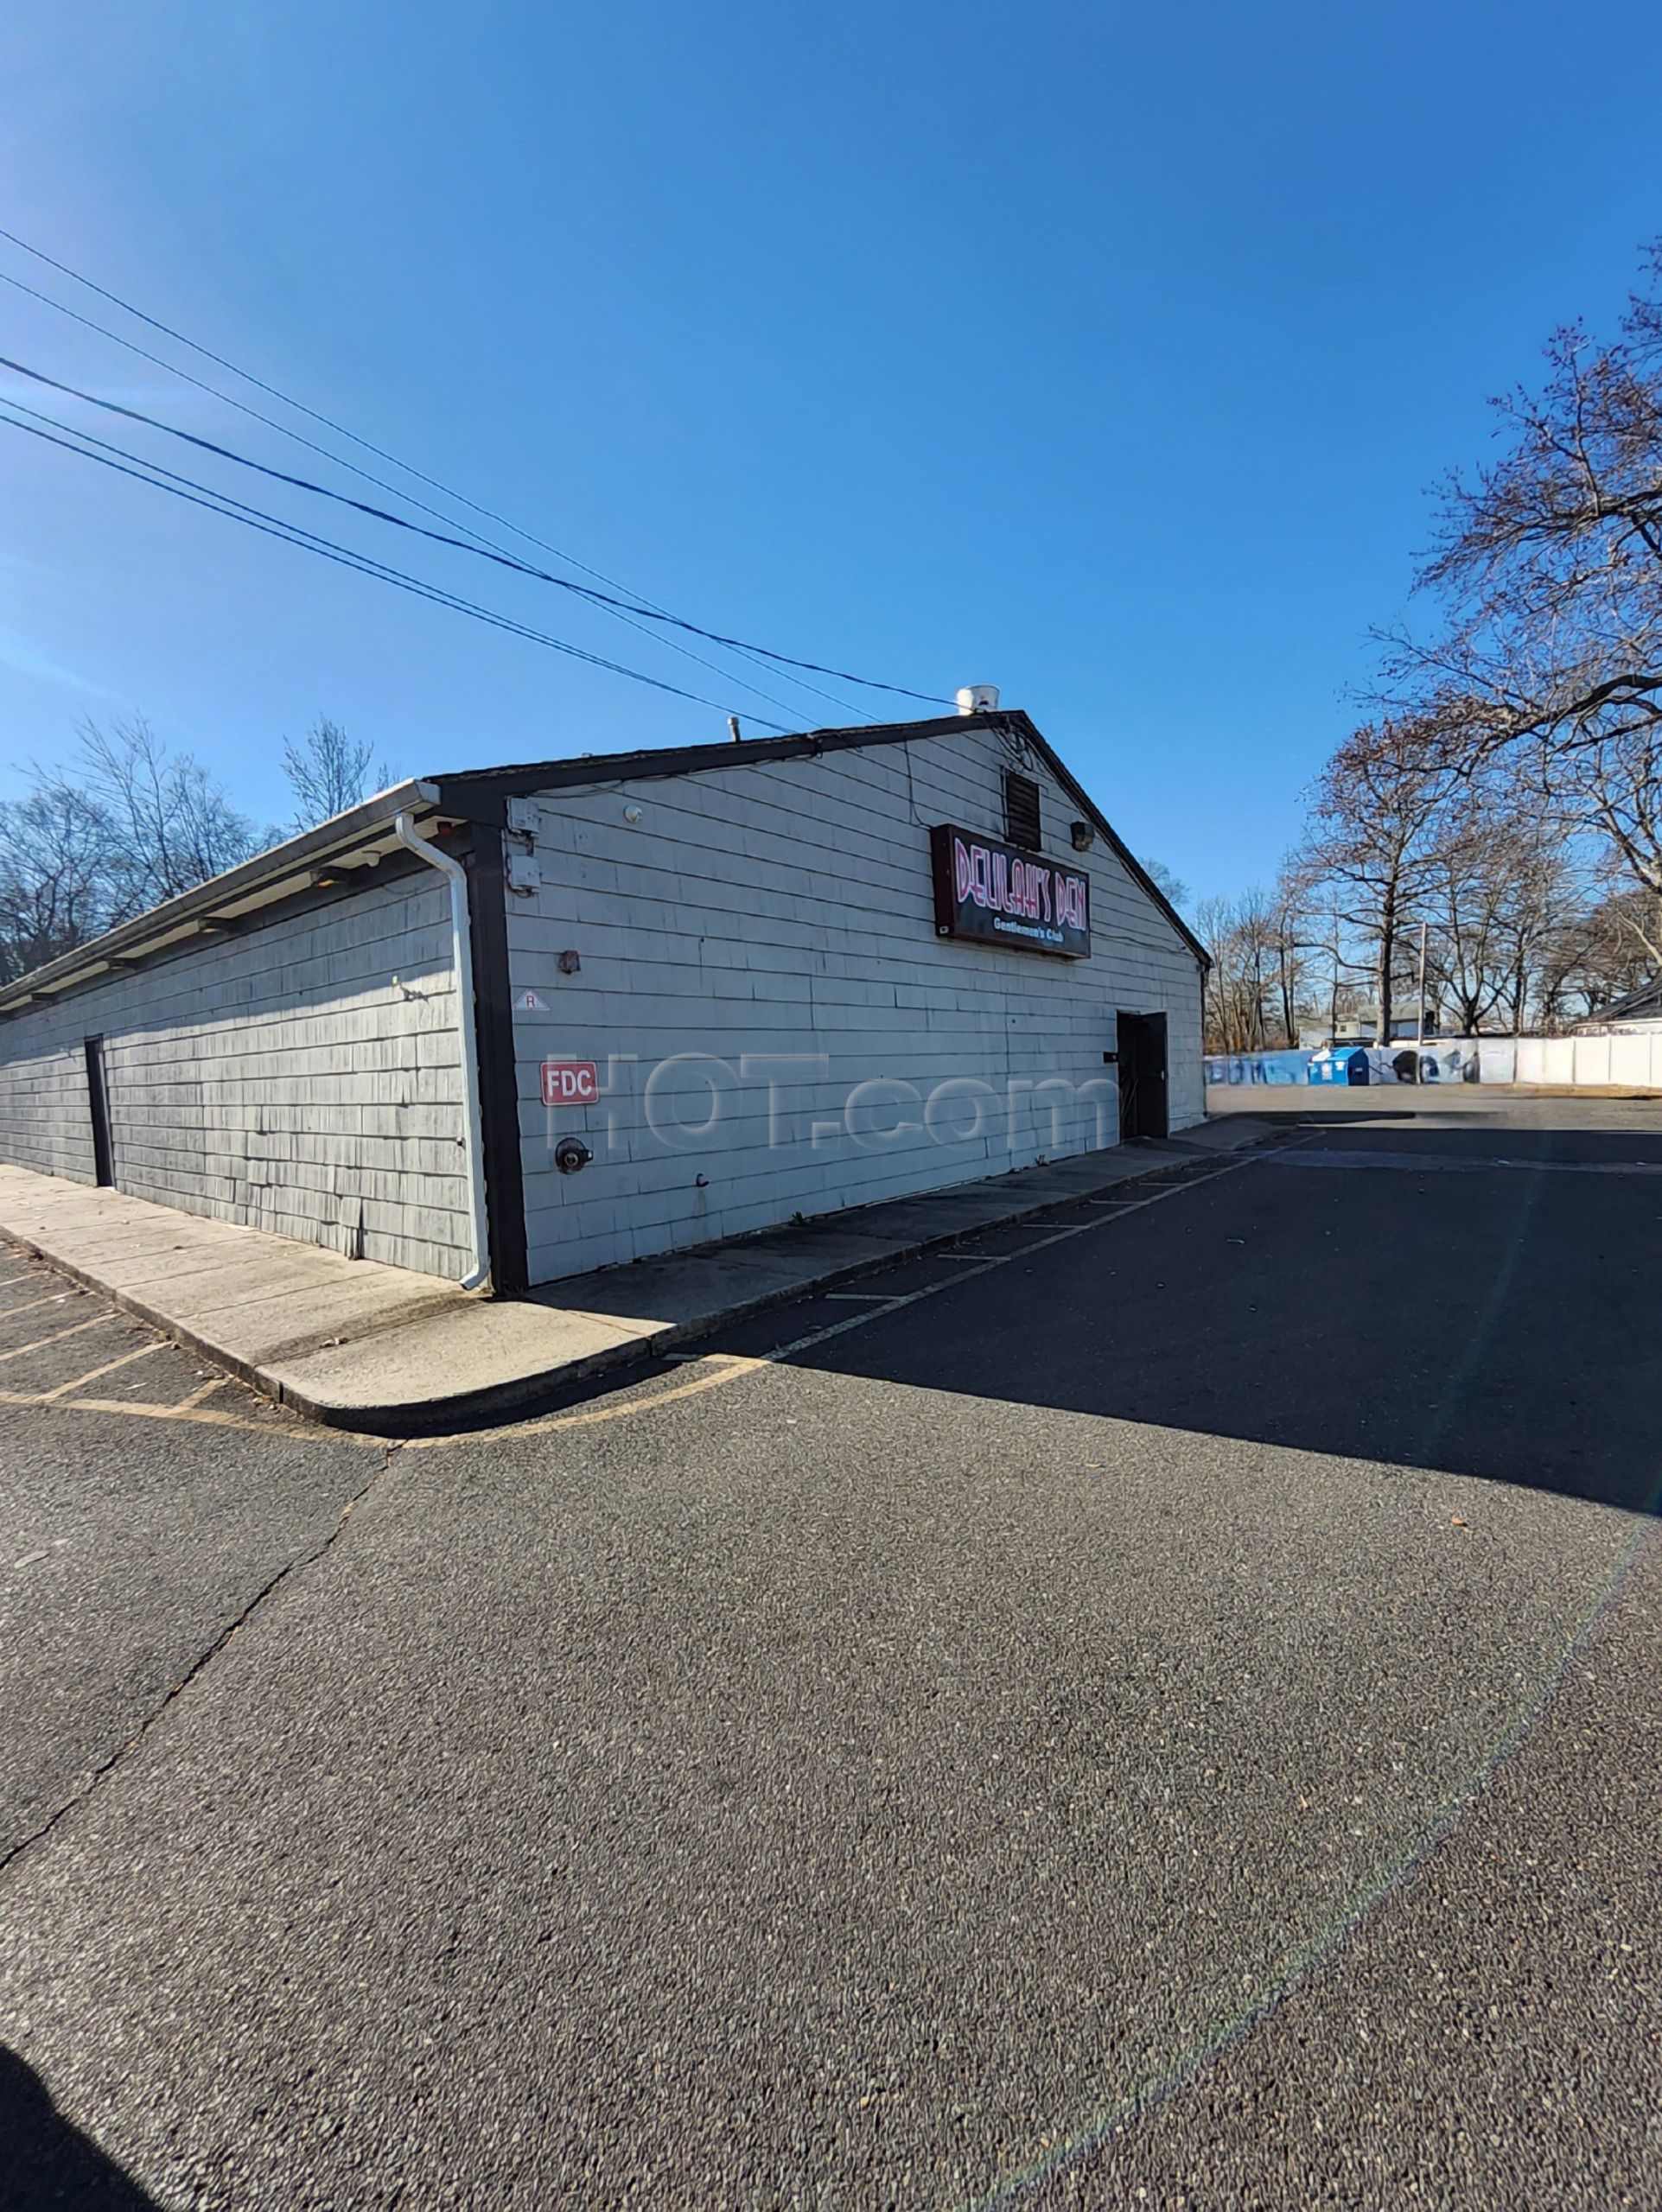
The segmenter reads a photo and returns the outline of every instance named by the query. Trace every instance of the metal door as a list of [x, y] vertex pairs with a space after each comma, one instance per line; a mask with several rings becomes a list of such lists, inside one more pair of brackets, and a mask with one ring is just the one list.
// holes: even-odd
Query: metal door
[[1137, 1014], [1121, 1011], [1117, 1016], [1121, 1141], [1135, 1138], [1164, 1138], [1168, 1133], [1167, 1065], [1167, 1019], [1165, 1014]]

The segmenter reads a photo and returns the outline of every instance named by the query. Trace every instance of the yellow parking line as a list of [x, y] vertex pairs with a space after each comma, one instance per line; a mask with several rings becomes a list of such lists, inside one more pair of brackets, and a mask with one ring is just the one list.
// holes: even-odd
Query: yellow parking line
[[[175, 1407], [143, 1402], [54, 1397], [48, 1400], [45, 1394], [0, 1390], [0, 1406], [24, 1408], [51, 1403], [55, 1410], [102, 1413], [141, 1419], [168, 1420], [265, 1433], [284, 1433], [269, 1422], [203, 1407], [181, 1412]], [[385, 1449], [389, 1440], [359, 1433], [309, 1425], [308, 1440]]]
[[158, 1342], [146, 1344], [41, 1394], [40, 1403], [49, 1403], [64, 1397], [91, 1382], [167, 1348], [163, 1343]]
[[[947, 1273], [934, 1283], [889, 1297], [870, 1293], [871, 1308], [808, 1332], [760, 1357], [716, 1354], [681, 1356], [709, 1370], [664, 1389], [644, 1390], [621, 1400], [498, 1427], [398, 1440], [308, 1422], [308, 1432], [314, 1440], [360, 1447], [415, 1449], [458, 1446], [624, 1420], [733, 1382], [974, 1279], [975, 1273], [993, 1271], [1100, 1226], [1092, 1219], [1060, 1227], [1016, 1251], [986, 1257], [957, 1255], [969, 1263], [965, 1274]], [[174, 1405], [66, 1396], [92, 1377], [44, 1393], [0, 1391], [0, 1405], [27, 1407], [51, 1402], [66, 1410], [111, 1413], [131, 1418], [174, 1421], [264, 1433], [275, 1433], [271, 1422], [202, 1406], [199, 1401], [224, 1386], [231, 1378], [215, 1378]], [[1254, 1154], [1232, 1158], [1207, 1172], [1118, 1205], [1118, 1211], [1128, 1214], [1164, 1201], [1244, 1167]], [[73, 1328], [0, 1357], [6, 1360], [78, 1332]], [[78, 1325], [82, 1329], [100, 1325], [98, 1320]], [[103, 1319], [124, 1318], [112, 1312]]]
[[202, 1383], [176, 1403], [164, 1409], [176, 1414], [190, 1411], [215, 1392], [226, 1387], [232, 1379], [227, 1376], [220, 1376]]
[[708, 1359], [715, 1370], [671, 1387], [619, 1402], [571, 1412], [528, 1419], [525, 1421], [463, 1434], [448, 1433], [405, 1439], [403, 1448], [407, 1450], [493, 1440], [612, 1421], [700, 1394], [770, 1365], [767, 1359], [734, 1355], [710, 1355]]
[[65, 1289], [27, 1302], [15, 1308], [0, 1308], [0, 1321], [5, 1321], [47, 1305], [70, 1300], [86, 1294], [75, 1289]]
[[[61, 1402], [72, 1409], [137, 1415], [150, 1418], [181, 1418], [198, 1424], [254, 1430], [262, 1430], [267, 1425], [248, 1418], [204, 1408], [179, 1417], [169, 1407], [138, 1402], [123, 1402], [90, 1398]], [[385, 1443], [385, 1440], [354, 1435], [343, 1432], [316, 1428], [312, 1434], [334, 1439], [344, 1444]]]
[[118, 1311], [112, 1311], [22, 1346], [0, 1352], [0, 1362], [8, 1362], [81, 1332], [127, 1317]]
[[[415, 1449], [492, 1440], [615, 1421], [710, 1390], [769, 1364], [767, 1360], [711, 1354], [708, 1362], [713, 1370], [677, 1385], [618, 1402], [469, 1432], [397, 1439], [310, 1422], [305, 1424], [309, 1440], [348, 1446]], [[114, 1414], [139, 1419], [168, 1420], [266, 1433], [283, 1433], [268, 1421], [202, 1406], [195, 1401], [224, 1385], [216, 1382], [175, 1405], [67, 1396], [60, 1388], [49, 1392], [22, 1392], [0, 1389], [0, 1407], [30, 1408], [49, 1404], [61, 1410]]]

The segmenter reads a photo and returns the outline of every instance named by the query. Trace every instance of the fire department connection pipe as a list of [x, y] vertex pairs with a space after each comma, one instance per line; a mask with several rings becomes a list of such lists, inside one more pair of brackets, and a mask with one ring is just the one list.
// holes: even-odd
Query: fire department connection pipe
[[444, 875], [449, 883], [453, 957], [455, 974], [463, 1090], [463, 1144], [471, 1198], [473, 1267], [460, 1281], [459, 1287], [469, 1292], [484, 1285], [489, 1277], [488, 1220], [481, 1135], [481, 1122], [467, 874], [459, 861], [415, 832], [407, 812], [399, 811], [393, 825], [400, 844]]

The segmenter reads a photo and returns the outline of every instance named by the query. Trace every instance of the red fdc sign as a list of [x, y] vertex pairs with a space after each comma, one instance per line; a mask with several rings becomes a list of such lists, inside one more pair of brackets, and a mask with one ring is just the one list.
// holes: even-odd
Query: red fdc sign
[[541, 1064], [542, 1098], [545, 1106], [595, 1103], [600, 1096], [597, 1065], [593, 1061], [549, 1059]]

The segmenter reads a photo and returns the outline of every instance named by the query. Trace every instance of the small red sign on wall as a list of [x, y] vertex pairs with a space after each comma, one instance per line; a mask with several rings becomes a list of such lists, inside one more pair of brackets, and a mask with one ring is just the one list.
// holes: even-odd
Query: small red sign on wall
[[593, 1061], [548, 1059], [541, 1063], [542, 1097], [545, 1106], [595, 1103], [599, 1099], [598, 1065]]

